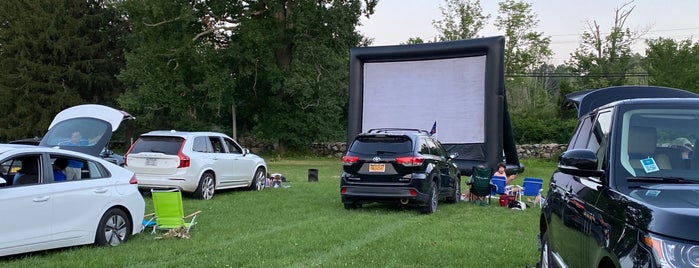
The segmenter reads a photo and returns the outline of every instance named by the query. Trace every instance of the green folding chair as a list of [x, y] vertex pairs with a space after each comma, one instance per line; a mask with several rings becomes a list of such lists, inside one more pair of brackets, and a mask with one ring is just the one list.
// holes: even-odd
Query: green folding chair
[[153, 228], [152, 233], [155, 233], [159, 230], [170, 230], [180, 228], [184, 229], [186, 234], [188, 235], [190, 230], [196, 223], [196, 218], [201, 212], [200, 210], [185, 216], [184, 213], [181, 193], [178, 189], [168, 190], [155, 190], [151, 190], [153, 204], [155, 212], [147, 215], [143, 218], [151, 217], [146, 221], [144, 220], [143, 228], [152, 227]]
[[494, 187], [491, 183], [492, 169], [483, 167], [474, 167], [472, 173], [472, 180], [470, 189], [471, 197], [476, 197], [470, 201], [476, 202], [482, 205], [490, 205], [490, 197], [491, 191]]

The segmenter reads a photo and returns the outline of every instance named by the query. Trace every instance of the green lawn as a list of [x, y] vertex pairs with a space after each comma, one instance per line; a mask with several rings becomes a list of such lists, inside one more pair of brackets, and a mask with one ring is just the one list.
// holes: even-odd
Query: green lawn
[[[269, 160], [268, 165], [271, 173], [279, 172], [287, 176], [289, 188], [269, 189], [259, 192], [237, 190], [217, 192], [213, 200], [205, 201], [184, 197], [185, 213], [202, 210], [191, 239], [159, 239], [147, 232], [134, 236], [127, 244], [114, 248], [84, 246], [23, 255], [0, 259], [0, 266], [7, 267], [258, 267], [516, 267], [534, 266], [538, 258], [536, 239], [540, 209], [535, 208], [519, 211], [499, 207], [496, 200], [489, 206], [480, 206], [463, 202], [455, 204], [440, 203], [438, 211], [431, 215], [421, 215], [417, 209], [404, 209], [383, 205], [365, 205], [362, 209], [346, 211], [340, 202], [338, 185], [341, 167], [339, 159], [320, 158], [298, 159]], [[519, 185], [525, 176], [543, 178], [546, 186], [555, 163], [524, 159], [525, 171], [514, 183]], [[318, 169], [319, 181], [314, 183], [306, 181], [309, 168]], [[146, 197], [146, 212], [152, 211], [151, 197]]]

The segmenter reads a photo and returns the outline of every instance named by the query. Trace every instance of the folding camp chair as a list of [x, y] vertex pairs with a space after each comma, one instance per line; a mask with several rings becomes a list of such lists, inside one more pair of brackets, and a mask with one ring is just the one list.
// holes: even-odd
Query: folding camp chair
[[492, 176], [491, 180], [491, 184], [495, 185], [495, 187], [491, 192], [491, 197], [495, 197], [497, 195], [502, 195], [506, 194], [505, 189], [506, 191], [506, 178], [502, 176]]
[[144, 229], [151, 226], [153, 227], [152, 233], [155, 233], [159, 230], [170, 230], [180, 228], [185, 230], [185, 234], [188, 235], [190, 230], [196, 223], [196, 218], [201, 212], [200, 210], [186, 216], [184, 215], [181, 191], [177, 189], [169, 190], [155, 190], [151, 190], [153, 204], [155, 212], [144, 217], [150, 217], [150, 219], [144, 222], [143, 227]]
[[[478, 167], [474, 167], [472, 174], [472, 180], [470, 190], [471, 196], [475, 196], [476, 198], [472, 198], [473, 202], [478, 201], [483, 205], [485, 200], [490, 205], [490, 200], [489, 196], [491, 191], [494, 187], [491, 183], [492, 169], [490, 168]], [[474, 201], [473, 199], [478, 199]]]
[[[520, 198], [519, 201], [521, 201], [521, 197], [524, 196], [535, 197], [539, 195], [542, 190], [542, 188], [543, 180], [539, 178], [524, 178], [522, 187], [523, 189], [520, 194]], [[543, 199], [540, 198], [540, 201], [538, 205], [541, 207]]]

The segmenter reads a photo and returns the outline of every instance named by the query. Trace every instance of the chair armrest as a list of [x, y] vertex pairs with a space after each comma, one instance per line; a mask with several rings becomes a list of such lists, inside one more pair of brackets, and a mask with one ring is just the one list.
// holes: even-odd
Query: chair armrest
[[191, 218], [191, 217], [199, 215], [202, 211], [200, 210], [183, 217], [186, 219], [187, 218]]

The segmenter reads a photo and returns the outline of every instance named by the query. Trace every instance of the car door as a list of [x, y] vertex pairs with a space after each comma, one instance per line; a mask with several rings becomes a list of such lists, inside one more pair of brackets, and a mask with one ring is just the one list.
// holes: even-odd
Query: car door
[[[603, 216], [604, 212], [596, 207], [603, 184], [600, 178], [583, 177], [559, 174], [554, 176], [555, 183], [552, 197], [558, 199], [562, 225], [551, 228], [549, 239], [553, 250], [567, 262], [584, 267], [590, 267], [597, 264], [599, 253], [599, 222], [604, 222]], [[598, 163], [598, 170], [604, 169], [605, 161], [608, 150], [608, 140], [611, 127], [611, 111], [601, 111], [597, 115], [584, 118], [575, 139], [571, 144], [571, 149], [588, 149], [597, 153]]]
[[53, 226], [54, 240], [59, 241], [92, 240], [94, 238], [96, 227], [101, 217], [106, 205], [109, 204], [114, 194], [114, 184], [103, 166], [97, 162], [77, 157], [61, 155], [51, 155], [51, 159], [55, 159], [58, 157], [65, 157], [73, 161], [82, 163], [81, 178], [77, 180], [56, 182], [52, 183], [54, 207], [52, 220]]
[[210, 142], [214, 149], [211, 154], [213, 161], [213, 168], [217, 175], [217, 183], [224, 187], [230, 187], [237, 186], [239, 183], [236, 177], [236, 160], [234, 156], [227, 153], [225, 144], [221, 136], [208, 136]]
[[234, 175], [235, 179], [239, 186], [245, 186], [250, 185], [252, 180], [255, 166], [255, 161], [250, 155], [246, 153], [243, 147], [238, 144], [232, 139], [228, 137], [223, 137], [229, 156], [233, 159], [234, 171]]
[[10, 168], [2, 174], [14, 175], [30, 164], [36, 165], [38, 180], [34, 183], [13, 185], [8, 180], [7, 186], [0, 188], [0, 215], [4, 215], [0, 221], [0, 255], [12, 254], [22, 246], [25, 250], [20, 251], [29, 251], [25, 249], [41, 248], [42, 244], [48, 243], [52, 240], [51, 225], [51, 218], [54, 201], [51, 197], [52, 193], [52, 188], [50, 184], [44, 182], [48, 173], [47, 164], [42, 162], [41, 154], [22, 154], [0, 160], [1, 166]]

